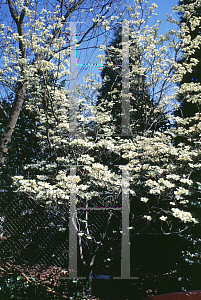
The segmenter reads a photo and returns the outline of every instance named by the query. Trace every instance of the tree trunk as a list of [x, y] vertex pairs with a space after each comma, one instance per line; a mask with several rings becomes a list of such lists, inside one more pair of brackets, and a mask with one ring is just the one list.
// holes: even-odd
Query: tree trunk
[[10, 143], [12, 135], [16, 125], [22, 106], [25, 97], [26, 89], [25, 85], [23, 85], [23, 86], [19, 88], [16, 94], [14, 102], [12, 106], [11, 112], [8, 120], [7, 127], [6, 131], [4, 132], [3, 133], [0, 143], [0, 163], [1, 165], [4, 164], [6, 153], [7, 155], [8, 147], [8, 143]]
[[[8, 150], [8, 144], [10, 143], [12, 135], [16, 125], [24, 100], [26, 91], [26, 87], [24, 83], [19, 83], [18, 86], [15, 97], [7, 124], [5, 133], [3, 131], [2, 137], [0, 141], [0, 165], [3, 165], [5, 160], [6, 155]], [[23, 20], [25, 16], [26, 11], [24, 8], [21, 12], [20, 16], [19, 16], [14, 7], [13, 0], [8, 0], [8, 4], [12, 19], [16, 23], [18, 31], [19, 36], [23, 38], [24, 34]], [[20, 53], [21, 58], [25, 58], [25, 48], [23, 43], [20, 39], [19, 42], [19, 47]], [[21, 74], [23, 74], [24, 69], [22, 65], [21, 68]], [[29, 2], [30, 1], [25, 1], [25, 6], [27, 7]]]

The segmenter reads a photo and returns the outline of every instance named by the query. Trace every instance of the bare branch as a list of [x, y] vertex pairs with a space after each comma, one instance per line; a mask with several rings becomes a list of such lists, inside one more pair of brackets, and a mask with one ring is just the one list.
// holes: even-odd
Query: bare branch
[[15, 10], [14, 8], [13, 1], [12, 0], [8, 0], [9, 9], [12, 17], [13, 19], [16, 23], [17, 24], [18, 24], [18, 20], [19, 16]]
[[[26, 13], [26, 9], [24, 8], [21, 13], [19, 21], [20, 24], [22, 24], [24, 18]], [[26, 0], [25, 5], [26, 8], [29, 4], [29, 0]]]
[[[70, 16], [84, 1], [85, 0], [79, 0], [77, 3], [68, 10], [64, 17], [64, 21], [63, 19], [61, 22], [63, 26], [65, 24], [67, 20]], [[58, 28], [54, 31], [53, 36], [48, 42], [49, 43], [47, 43], [50, 47], [54, 41], [59, 35], [61, 33], [62, 27], [60, 28]]]

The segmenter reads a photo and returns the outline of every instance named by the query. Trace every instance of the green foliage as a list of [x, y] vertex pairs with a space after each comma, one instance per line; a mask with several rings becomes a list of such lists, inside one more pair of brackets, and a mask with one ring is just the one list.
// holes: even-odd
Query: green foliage
[[81, 281], [74, 282], [71, 280], [64, 280], [60, 282], [59, 286], [53, 287], [55, 286], [50, 286], [51, 290], [60, 294], [56, 296], [54, 293], [48, 292], [46, 286], [41, 284], [36, 280], [29, 282], [23, 277], [22, 277], [16, 273], [12, 273], [12, 270], [8, 270], [9, 275], [5, 274], [0, 276], [0, 282], [1, 286], [0, 295], [2, 300], [12, 299], [17, 300], [21, 300], [30, 299], [28, 300], [41, 299], [56, 300], [62, 299], [62, 295], [68, 296], [68, 299], [77, 300], [83, 300], [87, 299], [87, 294], [89, 290], [90, 282], [85, 280], [86, 281]]

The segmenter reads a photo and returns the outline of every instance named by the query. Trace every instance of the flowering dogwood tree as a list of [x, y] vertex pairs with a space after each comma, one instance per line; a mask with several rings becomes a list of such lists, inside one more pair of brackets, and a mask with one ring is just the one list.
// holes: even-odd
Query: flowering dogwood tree
[[[126, 139], [119, 136], [114, 136], [115, 128], [110, 122], [111, 118], [110, 109], [93, 105], [100, 85], [97, 76], [89, 73], [85, 78], [85, 83], [77, 86], [77, 127], [73, 135], [70, 131], [70, 93], [63, 87], [58, 87], [57, 83], [70, 72], [67, 68], [70, 49], [66, 45], [66, 38], [60, 33], [71, 11], [68, 11], [62, 19], [60, 7], [53, 12], [44, 9], [40, 14], [22, 2], [17, 3], [21, 15], [17, 16], [9, 0], [11, 14], [19, 30], [18, 34], [12, 32], [10, 27], [6, 29], [10, 33], [6, 35], [5, 26], [1, 25], [1, 34], [5, 44], [12, 43], [19, 41], [19, 50], [14, 46], [5, 48], [4, 62], [5, 67], [1, 72], [1, 81], [5, 84], [15, 87], [16, 96], [21, 102], [16, 100], [16, 104], [22, 103], [27, 85], [34, 84], [34, 89], [26, 106], [36, 111], [39, 125], [38, 135], [42, 149], [51, 151], [47, 159], [35, 161], [31, 164], [23, 166], [32, 174], [32, 179], [17, 175], [13, 179], [18, 191], [28, 193], [31, 197], [49, 207], [53, 207], [59, 211], [61, 204], [70, 207], [69, 203], [72, 183], [76, 179], [76, 204], [96, 201], [104, 206], [102, 194], [107, 191], [119, 202], [121, 197], [122, 183], [122, 165], [113, 166], [124, 160], [126, 164], [130, 186], [130, 203], [142, 203], [144, 207], [143, 213], [132, 211], [132, 219], [128, 228], [131, 232], [130, 237], [143, 232], [149, 228], [155, 232], [154, 219], [161, 223], [160, 232], [165, 234], [180, 233], [185, 230], [190, 223], [197, 224], [198, 220], [187, 210], [188, 196], [200, 188], [201, 183], [192, 181], [191, 174], [196, 170], [200, 170], [200, 112], [193, 117], [194, 122], [191, 126], [191, 118], [176, 118], [178, 128], [171, 128], [161, 132], [160, 129], [150, 130], [152, 123], [159, 122], [166, 112], [171, 121], [175, 119], [172, 113], [175, 98], [183, 93], [190, 95], [188, 100], [200, 104], [200, 83], [182, 84], [180, 89], [176, 90], [175, 94], [170, 95], [170, 91], [182, 80], [184, 74], [199, 62], [195, 59], [188, 60], [189, 55], [200, 45], [200, 35], [191, 41], [189, 34], [189, 28], [184, 24], [177, 30], [171, 30], [163, 36], [158, 34], [159, 20], [152, 26], [148, 25], [149, 18], [155, 14], [156, 4], [151, 5], [146, 1], [135, 0], [133, 6], [128, 7], [125, 23], [130, 27], [131, 38], [129, 42], [131, 58], [139, 57], [138, 63], [132, 67], [130, 78], [136, 78], [137, 75], [145, 77], [146, 84], [153, 102], [154, 113], [150, 119], [150, 126], [140, 135], [130, 135]], [[84, 238], [93, 241], [97, 247], [91, 253], [90, 267], [94, 264], [95, 255], [104, 240], [112, 214], [108, 213], [107, 225], [102, 237], [98, 240], [89, 229], [88, 212], [80, 220], [76, 211], [74, 226], [78, 233], [80, 244], [80, 253], [82, 257], [82, 242]], [[188, 146], [181, 143], [175, 146], [174, 141], [175, 137], [180, 135], [185, 136], [191, 142]], [[46, 80], [46, 75], [52, 70], [55, 77], [55, 86], [50, 86]], [[90, 136], [86, 126], [93, 121], [96, 125], [96, 136]], [[82, 169], [76, 175], [69, 174], [70, 165], [81, 165]], [[21, 23], [26, 13], [27, 19], [27, 31], [21, 32]], [[105, 21], [101, 23], [99, 15], [94, 21], [103, 25], [105, 29], [109, 29], [109, 22]], [[37, 73], [39, 69], [43, 74], [45, 86], [41, 84]], [[188, 11], [188, 5], [181, 5], [173, 10]], [[194, 16], [191, 22], [192, 28], [198, 23], [198, 19]], [[105, 54], [99, 54], [99, 58], [103, 64], [106, 59]], [[176, 62], [180, 54], [185, 59], [182, 64]], [[168, 21], [178, 24], [170, 15]], [[30, 54], [29, 58], [25, 56], [25, 47]], [[9, 133], [9, 129], [5, 134], [2, 146]], [[15, 119], [19, 116], [20, 108], [19, 104]], [[75, 9], [82, 1], [72, 4]], [[39, 102], [42, 93], [45, 103]], [[196, 90], [196, 96], [191, 92]], [[101, 49], [106, 49], [102, 44]], [[123, 49], [118, 49], [121, 54]], [[13, 130], [12, 123], [9, 127]], [[86, 224], [83, 228], [82, 222]]]
[[[45, 2], [38, 5], [38, 1], [16, 1], [15, 4], [12, 0], [7, 3], [1, 2], [1, 50], [2, 52], [0, 81], [2, 88], [2, 94], [12, 93], [14, 97], [10, 114], [8, 114], [2, 105], [0, 107], [1, 113], [6, 121], [6, 125], [1, 136], [0, 149], [1, 154], [0, 159], [2, 165], [4, 162], [8, 144], [9, 144], [27, 92], [33, 84], [38, 85], [41, 76], [45, 79], [49, 70], [53, 72], [56, 79], [61, 81], [69, 72], [67, 67], [69, 63], [69, 24], [70, 18], [76, 22], [80, 22], [80, 15], [90, 19], [81, 30], [77, 44], [79, 45], [83, 42], [99, 36], [100, 32], [98, 25], [101, 20], [107, 21], [113, 11], [116, 10], [115, 5], [112, 9], [113, 1], [103, 2], [100, 6], [99, 3], [82, 0], [78, 1], [65, 1], [61, 3], [57, 1], [53, 1], [48, 4]], [[96, 32], [93, 31], [96, 27]]]

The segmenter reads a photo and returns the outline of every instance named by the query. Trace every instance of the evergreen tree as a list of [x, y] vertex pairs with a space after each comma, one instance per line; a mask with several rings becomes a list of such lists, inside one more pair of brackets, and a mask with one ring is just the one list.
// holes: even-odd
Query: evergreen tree
[[[180, 27], [185, 26], [186, 37], [188, 36], [187, 40], [194, 45], [193, 51], [185, 52], [185, 49], [182, 57], [177, 63], [186, 68], [183, 74], [182, 79], [178, 84], [180, 91], [177, 95], [177, 100], [179, 103], [179, 107], [174, 112], [174, 116], [177, 117], [175, 123], [175, 127], [178, 131], [179, 134], [174, 138], [174, 145], [177, 146], [181, 143], [185, 147], [189, 147], [189, 149], [195, 149], [199, 150], [200, 133], [199, 126], [201, 109], [200, 96], [200, 90], [199, 86], [201, 82], [201, 43], [199, 38], [201, 33], [201, 10], [200, 1], [192, 0], [180, 0], [178, 4], [181, 8], [187, 7], [184, 11], [182, 8], [178, 14], [180, 17]], [[186, 206], [189, 211], [200, 218], [201, 214], [200, 197], [200, 188], [197, 189], [201, 182], [200, 169], [192, 169], [189, 178], [193, 183], [194, 192], [190, 192], [186, 198]], [[189, 225], [189, 229], [183, 233], [184, 241], [193, 241], [195, 242], [187, 247], [192, 248], [191, 252], [195, 253], [200, 251], [200, 243], [198, 242], [200, 239], [200, 226], [193, 227]], [[185, 253], [184, 257], [187, 262], [188, 260], [187, 255]], [[184, 48], [189, 46], [188, 41], [184, 47]], [[182, 126], [184, 130], [182, 131], [180, 126]], [[189, 131], [189, 135], [185, 133]], [[188, 239], [190, 235], [192, 239]], [[199, 261], [195, 263], [198, 265]], [[191, 65], [191, 67], [185, 67]]]
[[[193, 9], [191, 9], [187, 12], [183, 12], [178, 13], [180, 17], [180, 27], [182, 27], [182, 24], [186, 24], [189, 31], [186, 35], [189, 35], [192, 42], [195, 41], [195, 38], [200, 36], [201, 32], [200, 27], [201, 21], [194, 24], [192, 21], [194, 17], [201, 17], [201, 6], [199, 5], [199, 1], [193, 0], [182, 0], [178, 2], [180, 6], [184, 4], [185, 5], [195, 4]], [[190, 55], [186, 56], [179, 60], [179, 64], [188, 64], [194, 60], [198, 60], [196, 64], [187, 70], [183, 76], [182, 80], [179, 84], [180, 88], [184, 83], [201, 83], [201, 71], [200, 73], [201, 65], [201, 47], [200, 49], [201, 44], [199, 44]], [[182, 93], [177, 99], [180, 104], [179, 108], [175, 111], [174, 115], [184, 118], [189, 118], [194, 117], [196, 113], [200, 112], [200, 104], [196, 101], [194, 102], [188, 101], [189, 97], [189, 93]], [[191, 93], [192, 97], [198, 95], [198, 91], [197, 93], [195, 88]], [[179, 140], [184, 142], [184, 139]], [[191, 15], [191, 18], [188, 17]]]
[[[130, 74], [129, 78], [130, 84], [129, 83], [130, 105], [130, 127], [132, 135], [141, 135], [148, 130], [154, 131], [159, 129], [162, 130], [166, 129], [168, 125], [168, 121], [161, 109], [156, 111], [157, 103], [155, 103], [150, 94], [149, 89], [146, 83], [146, 74], [143, 75], [139, 74], [140, 60], [141, 55], [140, 50], [130, 36], [130, 43], [129, 50], [130, 48], [129, 70]], [[106, 51], [106, 57], [105, 65], [101, 73], [102, 83], [97, 100], [97, 105], [109, 110], [111, 115], [111, 123], [115, 126], [116, 130], [115, 133], [121, 133], [122, 103], [121, 90], [122, 92], [122, 27], [118, 26], [114, 33], [114, 37], [109, 45], [108, 49]]]
[[[192, 134], [191, 138], [182, 134], [178, 135], [174, 140], [175, 145], [180, 143], [184, 143], [188, 145], [195, 145], [194, 143], [200, 134], [198, 127], [199, 127], [199, 115], [201, 112], [199, 90], [196, 85], [201, 84], [201, 43], [199, 39], [201, 32], [201, 10], [200, 1], [192, 0], [180, 0], [178, 5], [183, 8], [184, 4], [188, 9], [187, 11], [181, 10], [178, 14], [180, 17], [180, 29], [184, 24], [186, 27], [186, 36], [190, 37], [190, 41], [196, 45], [191, 53], [188, 53], [188, 55], [185, 55], [177, 62], [183, 66], [189, 65], [191, 63], [191, 67], [186, 69], [181, 80], [178, 85], [181, 90], [181, 93], [178, 93], [177, 99], [179, 102], [179, 107], [174, 113], [175, 117], [178, 117], [186, 121], [182, 125], [187, 131], [189, 127], [194, 128], [191, 130]], [[192, 172], [191, 178], [195, 180], [200, 181], [200, 172]], [[193, 85], [191, 89], [183, 92], [185, 85], [189, 85]], [[182, 122], [179, 118], [174, 127], [178, 128]], [[199, 193], [194, 195], [196, 199], [199, 197]], [[195, 60], [194, 66], [192, 64]]]

